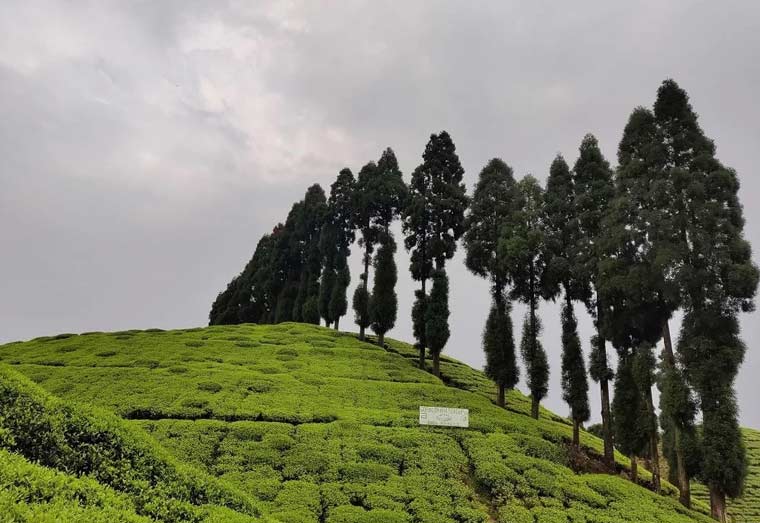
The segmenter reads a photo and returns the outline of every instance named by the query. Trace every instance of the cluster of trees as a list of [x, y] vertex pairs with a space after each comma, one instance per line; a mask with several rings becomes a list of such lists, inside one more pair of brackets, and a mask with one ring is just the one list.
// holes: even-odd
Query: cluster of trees
[[[614, 446], [632, 458], [632, 477], [636, 478], [638, 457], [649, 460], [656, 489], [660, 484], [659, 459], [660, 437], [673, 482], [680, 486], [682, 503], [690, 506], [689, 479], [699, 476], [710, 488], [713, 516], [725, 521], [725, 497], [740, 495], [747, 468], [739, 429], [733, 383], [745, 350], [739, 335], [738, 313], [752, 310], [759, 275], [744, 237], [736, 173], [716, 160], [714, 143], [704, 135], [685, 92], [669, 79], [660, 86], [653, 111], [639, 106], [632, 112], [619, 145], [617, 169], [613, 171], [592, 134], [584, 137], [572, 169], [560, 154], [552, 161], [545, 188], [530, 174], [517, 181], [511, 168], [499, 158], [491, 159], [481, 171], [471, 199], [466, 195], [463, 169], [450, 136], [445, 131], [431, 136], [419, 164], [406, 186], [393, 151], [386, 148], [378, 161], [366, 164], [355, 178], [349, 169], [342, 169], [327, 198], [318, 184], [309, 188], [303, 200], [294, 204], [285, 222], [261, 239], [250, 262], [212, 304], [210, 324], [297, 321], [337, 325], [347, 310], [348, 252], [357, 235], [364, 267], [353, 297], [354, 314], [361, 340], [370, 326], [381, 344], [397, 318], [395, 243], [390, 224], [400, 218], [412, 278], [419, 283], [411, 314], [421, 369], [430, 353], [433, 374], [439, 375], [439, 357], [449, 338], [448, 278], [445, 267], [463, 238], [467, 269], [490, 282], [491, 305], [483, 335], [487, 374], [498, 384], [498, 404], [505, 407], [507, 390], [514, 388], [520, 378], [511, 315], [514, 301], [527, 305], [520, 346], [535, 419], [548, 390], [549, 364], [540, 339], [542, 327], [538, 311], [541, 300], [561, 300], [562, 391], [573, 422], [573, 445], [578, 448], [580, 426], [590, 418], [588, 375], [600, 386], [604, 460], [614, 468]], [[582, 304], [595, 321], [588, 369], [583, 355], [574, 306]], [[685, 314], [681, 332], [674, 352], [668, 322], [679, 308]], [[617, 370], [610, 368], [607, 342], [617, 351]], [[660, 414], [656, 415], [652, 387], [660, 388]], [[659, 361], [654, 349], [661, 340], [664, 346]], [[614, 384], [614, 401], [610, 399], [610, 382]], [[370, 292], [370, 266], [375, 270]]]

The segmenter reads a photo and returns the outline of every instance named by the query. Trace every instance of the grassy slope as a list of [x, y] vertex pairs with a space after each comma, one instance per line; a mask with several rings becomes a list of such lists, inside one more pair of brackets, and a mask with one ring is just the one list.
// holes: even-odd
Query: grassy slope
[[[390, 352], [324, 328], [295, 324], [275, 326], [246, 325], [177, 331], [140, 331], [45, 338], [0, 347], [0, 359], [57, 396], [108, 408], [151, 435], [176, 458], [218, 477], [256, 499], [266, 514], [286, 522], [522, 522], [670, 522], [709, 521], [705, 516], [680, 508], [669, 485], [667, 496], [658, 496], [617, 476], [572, 473], [564, 445], [571, 432], [565, 420], [544, 410], [538, 422], [527, 416], [529, 400], [515, 391], [508, 395], [509, 411], [492, 404], [493, 385], [479, 372], [447, 358], [441, 366], [446, 384], [413, 366], [414, 348], [392, 340]], [[456, 406], [470, 408], [470, 430], [418, 427], [418, 405]], [[601, 452], [601, 441], [584, 432], [583, 444]]]
[[[743, 429], [743, 434], [746, 447], [749, 465], [748, 474], [743, 495], [740, 499], [729, 500], [728, 512], [733, 519], [734, 523], [754, 523], [760, 521], [760, 431], [751, 429]], [[692, 482], [692, 491], [695, 498], [709, 504], [709, 492], [705, 486], [696, 482]]]

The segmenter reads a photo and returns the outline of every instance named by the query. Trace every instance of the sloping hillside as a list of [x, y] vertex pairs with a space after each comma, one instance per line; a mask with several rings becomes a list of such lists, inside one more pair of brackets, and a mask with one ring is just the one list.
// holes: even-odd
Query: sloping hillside
[[[706, 516], [680, 507], [669, 484], [663, 497], [621, 477], [627, 461], [620, 455], [621, 476], [573, 472], [566, 446], [572, 430], [565, 420], [544, 410], [538, 422], [528, 416], [529, 400], [517, 392], [510, 393], [508, 411], [492, 404], [493, 386], [481, 373], [451, 359], [442, 362], [443, 382], [413, 365], [414, 348], [391, 340], [389, 350], [356, 340], [353, 336], [314, 326], [283, 324], [275, 326], [242, 325], [173, 331], [134, 331], [49, 337], [0, 347], [4, 378], [12, 387], [34, 389], [32, 396], [44, 393], [12, 376], [16, 370], [56, 396], [109, 410], [129, 421], [111, 420], [134, 435], [134, 441], [153, 442], [144, 432], [159, 442], [151, 452], [169, 452], [163, 462], [188, 464], [185, 477], [204, 478], [206, 472], [220, 481], [202, 501], [177, 494], [178, 503], [190, 505], [199, 519], [206, 504], [253, 518], [259, 508], [266, 516], [285, 522], [571, 522], [671, 522], [710, 521]], [[470, 429], [418, 427], [419, 405], [463, 407], [470, 409]], [[95, 472], [93, 476], [104, 487], [122, 492], [103, 491], [102, 496], [123, 495], [143, 515], [129, 490]], [[584, 432], [582, 442], [592, 452], [601, 452], [601, 441]], [[89, 471], [44, 463], [76, 475]], [[9, 424], [0, 410], [0, 427]], [[2, 445], [17, 453], [19, 449], [7, 442]], [[158, 514], [158, 519], [171, 520], [173, 515]], [[47, 396], [41, 403], [59, 404]], [[584, 468], [594, 470], [593, 458]]]
[[[738, 499], [729, 501], [728, 512], [734, 523], [751, 523], [760, 522], [760, 431], [746, 428], [742, 430], [746, 448], [749, 467], [743, 495]], [[696, 482], [692, 482], [692, 491], [695, 498], [701, 500], [705, 503], [709, 503], [709, 492], [705, 486]]]

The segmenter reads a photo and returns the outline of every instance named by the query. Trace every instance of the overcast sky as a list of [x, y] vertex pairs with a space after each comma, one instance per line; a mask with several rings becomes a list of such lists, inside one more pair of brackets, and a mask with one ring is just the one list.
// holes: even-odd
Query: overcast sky
[[[577, 2], [563, 9], [553, 2], [401, 2], [357, 1], [335, 2], [47, 1], [0, 1], [0, 342], [63, 332], [205, 325], [212, 299], [247, 262], [259, 237], [279, 221], [315, 181], [327, 188], [344, 165], [356, 171], [388, 146], [394, 147], [407, 181], [431, 133], [446, 129], [456, 142], [470, 193], [480, 170], [492, 156], [504, 159], [519, 177], [529, 172], [544, 182], [553, 157], [560, 151], [572, 165], [583, 134], [593, 132], [613, 166], [623, 126], [635, 105], [652, 105], [660, 81], [672, 76], [688, 91], [705, 132], [717, 142], [719, 159], [739, 171], [749, 239], [760, 250], [760, 208], [753, 205], [760, 187], [753, 168], [760, 141], [760, 105], [756, 99], [760, 80], [760, 3], [755, 1]], [[479, 338], [488, 308], [488, 284], [465, 271], [461, 251], [450, 263], [452, 336], [445, 352], [479, 368], [484, 363]], [[743, 424], [759, 427], [760, 312], [742, 320], [748, 353], [737, 382]], [[559, 386], [559, 307], [543, 303], [544, 341], [553, 369], [548, 407], [566, 414]], [[406, 252], [398, 253], [400, 318], [391, 336], [411, 340], [409, 312], [413, 289]], [[578, 308], [586, 352], [591, 331], [590, 319]], [[515, 308], [515, 332], [519, 333], [523, 309]], [[359, 261], [356, 247], [352, 259], [355, 284]], [[593, 387], [594, 420], [598, 420], [598, 395]]]

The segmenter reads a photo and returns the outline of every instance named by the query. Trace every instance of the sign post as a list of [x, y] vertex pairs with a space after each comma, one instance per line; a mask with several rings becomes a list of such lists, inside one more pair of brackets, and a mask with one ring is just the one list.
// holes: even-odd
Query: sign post
[[469, 427], [469, 409], [437, 407], [420, 406], [419, 411], [419, 425], [462, 427]]

